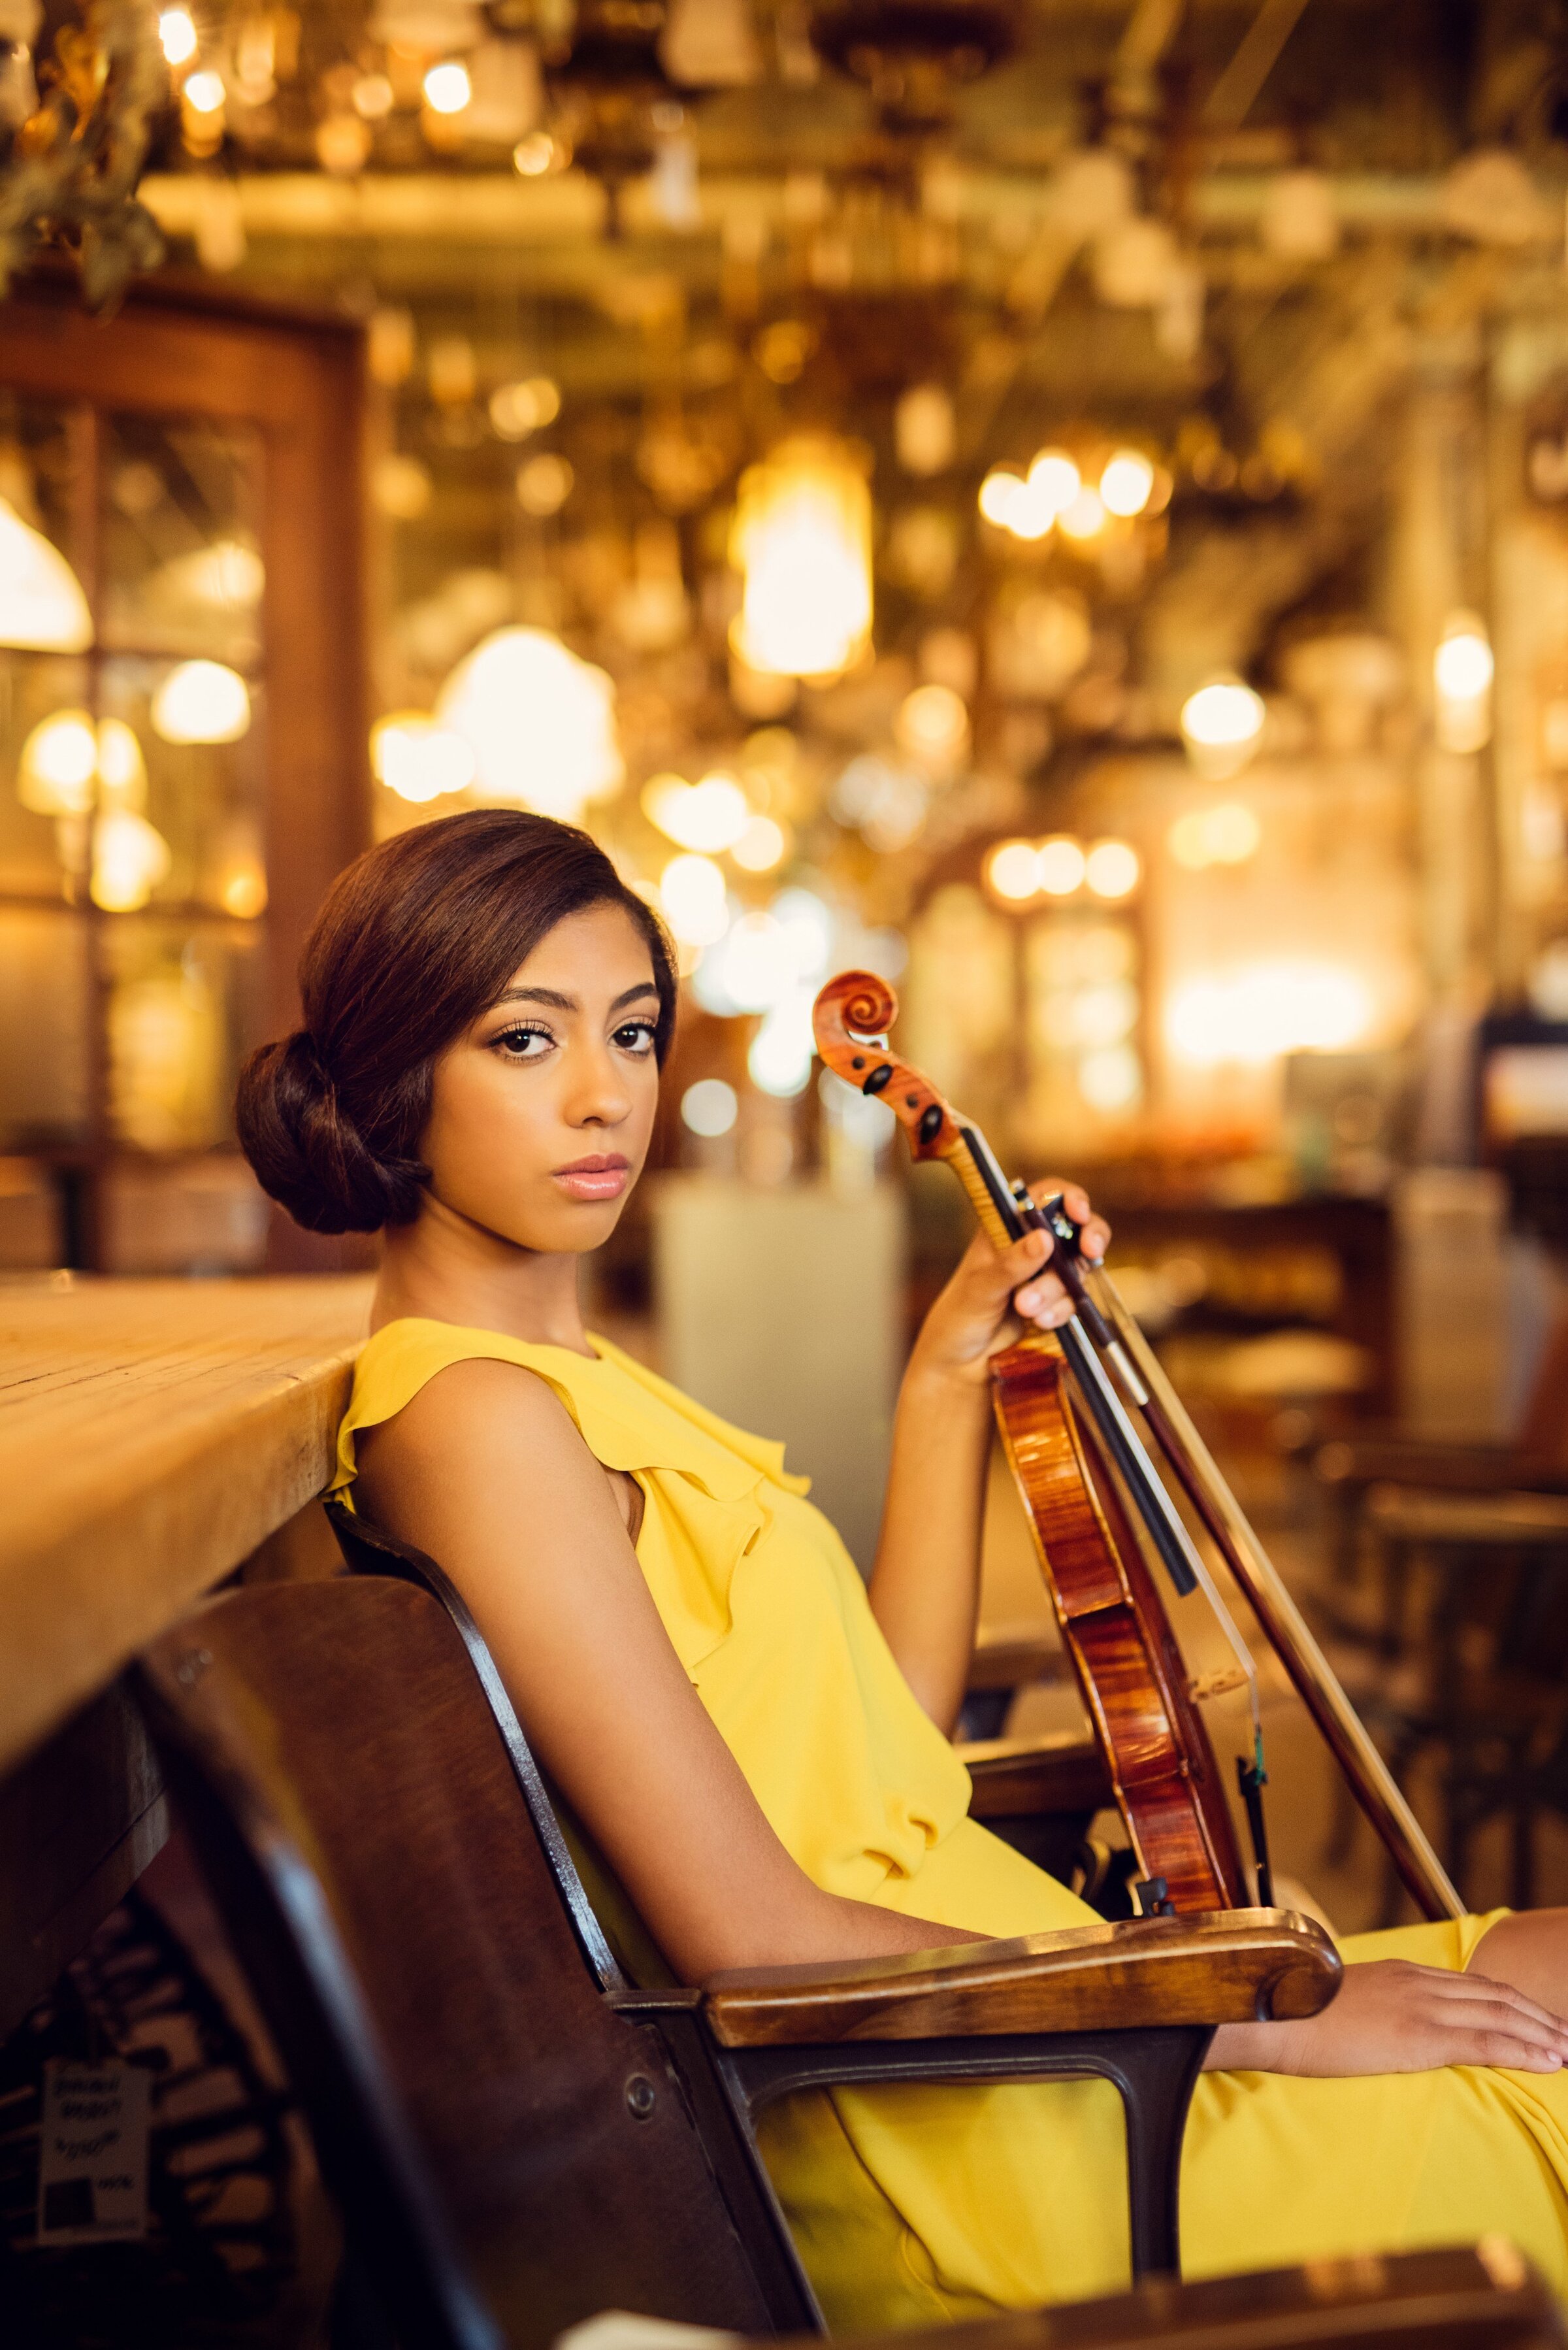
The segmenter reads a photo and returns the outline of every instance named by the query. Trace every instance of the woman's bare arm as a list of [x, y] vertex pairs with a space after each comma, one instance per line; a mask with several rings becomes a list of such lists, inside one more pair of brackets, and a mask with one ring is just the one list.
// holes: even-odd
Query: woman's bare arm
[[379, 1523], [436, 1557], [466, 1598], [539, 1756], [607, 1858], [678, 1976], [692, 1982], [726, 1968], [875, 1956], [984, 1939], [822, 1892], [784, 1850], [680, 1665], [645, 1584], [608, 1481], [555, 1394], [529, 1371], [483, 1358], [444, 1369], [390, 1422], [358, 1438], [362, 1499]]
[[[950, 1735], [963, 1701], [975, 1635], [984, 1494], [992, 1428], [990, 1357], [1022, 1336], [1028, 1323], [1051, 1328], [1070, 1311], [1061, 1283], [1049, 1269], [1050, 1241], [1033, 1231], [1002, 1254], [979, 1235], [929, 1314], [913, 1350], [899, 1395], [885, 1508], [869, 1591], [874, 1614], [909, 1685], [932, 1721]], [[1081, 1191], [1070, 1186], [1064, 1194], [1068, 1211], [1082, 1225], [1086, 1253], [1102, 1255], [1110, 1235]], [[1039, 1185], [1040, 1197], [1057, 1186]]]

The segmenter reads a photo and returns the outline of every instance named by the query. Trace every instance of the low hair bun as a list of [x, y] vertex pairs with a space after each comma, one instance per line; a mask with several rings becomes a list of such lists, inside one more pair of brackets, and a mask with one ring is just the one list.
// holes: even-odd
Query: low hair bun
[[368, 1143], [348, 1110], [312, 1034], [302, 1029], [252, 1054], [240, 1074], [235, 1117], [241, 1145], [265, 1191], [301, 1225], [318, 1232], [374, 1232], [386, 1224], [411, 1220], [427, 1171], [420, 1161], [401, 1157], [382, 1159]]

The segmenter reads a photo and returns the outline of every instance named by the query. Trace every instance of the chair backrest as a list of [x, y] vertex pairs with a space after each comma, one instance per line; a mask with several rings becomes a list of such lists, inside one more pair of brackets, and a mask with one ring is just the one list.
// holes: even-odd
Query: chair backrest
[[590, 1962], [457, 1630], [430, 1594], [390, 1578], [351, 1577], [240, 1589], [211, 1603], [146, 1652], [140, 1687], [182, 1809], [312, 2126], [326, 2178], [401, 2338], [447, 2350], [526, 2350], [605, 2307], [767, 2334], [776, 2323], [656, 2030], [617, 2012]]

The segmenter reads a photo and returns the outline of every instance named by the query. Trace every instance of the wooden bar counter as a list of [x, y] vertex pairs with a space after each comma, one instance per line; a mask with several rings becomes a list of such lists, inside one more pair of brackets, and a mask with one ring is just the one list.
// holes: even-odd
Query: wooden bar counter
[[362, 1277], [204, 1281], [99, 1280], [59, 1274], [0, 1286], [0, 2038], [130, 1881], [164, 1834], [156, 1771], [117, 1678], [139, 1648], [234, 1571], [325, 1486], [369, 1309], [370, 1283]]

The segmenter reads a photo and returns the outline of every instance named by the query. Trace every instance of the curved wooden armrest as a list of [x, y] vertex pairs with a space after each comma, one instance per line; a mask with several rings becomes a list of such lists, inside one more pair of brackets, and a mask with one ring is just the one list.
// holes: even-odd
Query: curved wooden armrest
[[727, 2047], [1127, 2030], [1303, 2017], [1319, 2012], [1336, 1992], [1344, 1967], [1323, 1929], [1295, 1912], [1253, 1909], [1120, 1922], [845, 1964], [813, 1964], [712, 1976], [703, 1986], [702, 2012], [714, 2040]]
[[1568, 1469], [1561, 1460], [1520, 1451], [1504, 1442], [1449, 1441], [1374, 1433], [1329, 1440], [1315, 1454], [1313, 1467], [1320, 1482], [1354, 1494], [1382, 1482], [1479, 1493], [1513, 1487], [1550, 1492], [1568, 1488]]
[[997, 1739], [960, 1743], [955, 1749], [971, 1779], [971, 1816], [981, 1820], [1097, 1811], [1114, 1800], [1108, 1771], [1097, 1742], [1071, 1731], [1034, 1739]]

